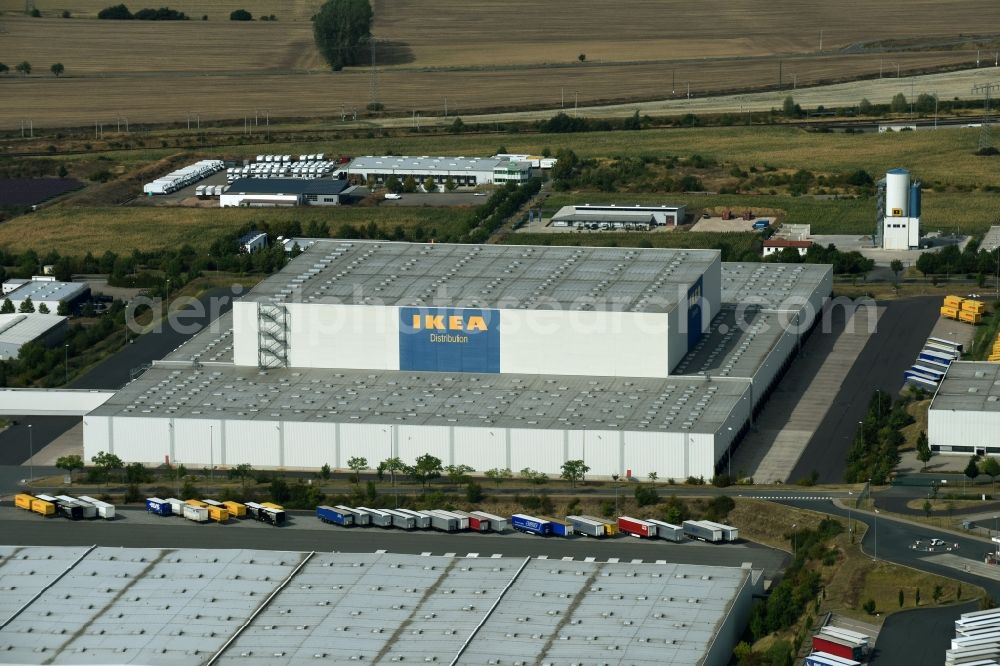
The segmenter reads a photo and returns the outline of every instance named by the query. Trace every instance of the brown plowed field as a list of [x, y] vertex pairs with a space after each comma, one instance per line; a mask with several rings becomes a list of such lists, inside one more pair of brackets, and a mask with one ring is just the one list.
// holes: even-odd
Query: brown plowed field
[[[974, 63], [977, 45], [990, 40], [968, 38], [1000, 23], [1000, 4], [993, 1], [849, 0], [835, 4], [781, 0], [763, 4], [754, 0], [691, 2], [641, 0], [624, 4], [517, 1], [505, 3], [460, 3], [456, 0], [375, 0], [379, 99], [391, 114], [442, 114], [446, 97], [450, 114], [486, 109], [553, 108], [606, 101], [629, 101], [686, 96], [689, 82], [692, 96], [737, 89], [776, 87], [780, 74], [786, 87], [867, 76], [929, 69]], [[32, 119], [36, 126], [87, 125], [125, 115], [134, 124], [184, 120], [190, 111], [208, 118], [236, 118], [266, 107], [273, 116], [327, 116], [339, 114], [341, 105], [361, 109], [370, 101], [370, 73], [366, 68], [334, 73], [325, 70], [313, 46], [309, 17], [319, 4], [296, 1], [281, 5], [263, 0], [169, 3], [197, 20], [178, 22], [99, 21], [90, 17], [111, 0], [59, 0], [51, 6], [36, 2], [44, 17], [36, 20], [14, 12], [24, 9], [20, 0], [0, 0], [0, 61], [10, 66], [27, 59], [35, 68], [31, 77], [0, 76], [0, 128], [18, 128], [21, 120]], [[239, 5], [256, 15], [275, 13], [278, 22], [229, 22], [227, 13]], [[904, 43], [909, 50], [882, 53], [857, 45], [877, 40]], [[920, 40], [947, 40], [970, 40], [946, 51], [923, 50]], [[53, 62], [65, 64], [65, 75], [58, 80], [47, 71]], [[823, 26], [823, 53], [819, 53], [819, 26]], [[57, 18], [64, 8], [76, 18]]]

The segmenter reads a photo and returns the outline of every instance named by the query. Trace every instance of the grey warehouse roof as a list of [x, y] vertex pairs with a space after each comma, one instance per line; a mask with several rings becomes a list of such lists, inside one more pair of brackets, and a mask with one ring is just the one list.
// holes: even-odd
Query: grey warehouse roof
[[1000, 412], [1000, 363], [982, 362], [953, 362], [948, 369], [933, 398], [930, 409], [935, 410], [983, 411]]
[[1000, 225], [994, 225], [989, 228], [980, 245], [980, 249], [988, 252], [992, 252], [998, 248], [1000, 248]]
[[832, 274], [832, 266], [824, 264], [739, 263], [723, 263], [722, 278], [722, 303], [750, 305], [754, 304], [766, 309], [774, 310], [797, 311], [815, 292], [827, 275]]
[[298, 421], [338, 423], [372, 423], [396, 425], [454, 425], [486, 427], [674, 431], [715, 434], [747, 391], [749, 380], [708, 381], [702, 377], [632, 378], [350, 370], [304, 369], [270, 369], [225, 365], [197, 367], [161, 361], [90, 413], [94, 416], [115, 416]]
[[30, 297], [33, 301], [69, 301], [77, 297], [89, 289], [86, 283], [42, 280], [31, 280], [9, 293], [6, 297], [13, 301], [21, 301]]
[[351, 185], [346, 180], [334, 179], [254, 178], [242, 178], [232, 182], [226, 194], [266, 194], [339, 195]]
[[[505, 663], [699, 664], [723, 629], [738, 598], [748, 590], [760, 592], [761, 572], [750, 569], [632, 561], [627, 563], [467, 556], [463, 558], [386, 554], [309, 553], [224, 550], [0, 548], [0, 572], [6, 585], [26, 591], [19, 607], [41, 592], [0, 634], [0, 648], [6, 661], [20, 663], [191, 664], [218, 657], [218, 663], [298, 664], [401, 661], [482, 664], [496, 658]], [[48, 569], [67, 569], [66, 575], [55, 583]]]
[[43, 314], [34, 313], [30, 314], [0, 314], [0, 343], [15, 344], [25, 344], [43, 335], [66, 320], [66, 317], [53, 314]]
[[324, 302], [410, 306], [442, 306], [520, 309], [552, 307], [608, 311], [669, 312], [686, 293], [687, 286], [695, 282], [721, 254], [715, 250], [691, 250], [499, 245], [422, 244], [367, 241], [317, 240], [278, 274], [269, 277], [252, 290], [246, 298], [259, 301]]
[[441, 156], [437, 157], [423, 156], [418, 157], [408, 156], [361, 156], [353, 159], [346, 168], [348, 172], [366, 172], [386, 173], [398, 170], [427, 172], [436, 171], [461, 171], [492, 172], [495, 167], [504, 164], [509, 161], [497, 158], [485, 158], [449, 157]]

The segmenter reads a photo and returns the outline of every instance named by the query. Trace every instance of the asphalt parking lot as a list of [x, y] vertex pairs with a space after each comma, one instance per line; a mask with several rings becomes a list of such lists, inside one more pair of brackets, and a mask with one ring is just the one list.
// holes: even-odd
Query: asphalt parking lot
[[677, 544], [664, 541], [621, 536], [609, 539], [538, 537], [512, 532], [447, 534], [428, 531], [405, 531], [372, 527], [343, 528], [326, 524], [309, 515], [292, 515], [288, 525], [276, 527], [254, 521], [231, 521], [227, 524], [198, 524], [175, 517], [154, 516], [141, 510], [124, 510], [115, 521], [70, 521], [57, 517], [43, 518], [9, 506], [0, 507], [0, 532], [4, 543], [19, 545], [56, 546], [99, 545], [103, 546], [179, 548], [244, 548], [268, 550], [370, 552], [382, 549], [398, 553], [439, 555], [477, 553], [485, 558], [493, 554], [524, 557], [535, 556], [586, 558], [655, 561], [740, 567], [745, 561], [765, 570], [765, 577], [773, 578], [786, 563], [788, 554], [751, 543], [717, 545], [691, 541]]
[[398, 207], [439, 207], [462, 206], [477, 206], [486, 202], [488, 198], [488, 193], [458, 192], [436, 192], [428, 193], [424, 192], [402, 193], [400, 199], [384, 199], [384, 192], [380, 192], [380, 205]]

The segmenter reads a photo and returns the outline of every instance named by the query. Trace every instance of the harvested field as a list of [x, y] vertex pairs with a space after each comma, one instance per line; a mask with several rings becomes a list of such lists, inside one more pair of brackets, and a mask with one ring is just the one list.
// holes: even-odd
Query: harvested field
[[81, 182], [70, 178], [34, 178], [30, 179], [0, 179], [0, 206], [29, 206], [38, 204], [84, 186]]
[[199, 250], [206, 249], [223, 234], [254, 222], [280, 222], [296, 220], [305, 226], [312, 222], [327, 223], [334, 234], [342, 225], [364, 226], [373, 223], [387, 234], [398, 226], [408, 229], [421, 225], [432, 239], [434, 230], [444, 232], [462, 220], [467, 210], [443, 211], [435, 209], [357, 207], [274, 209], [183, 209], [160, 207], [107, 207], [79, 208], [61, 205], [17, 217], [0, 225], [0, 246], [13, 251], [21, 251], [31, 248], [57, 251], [63, 254], [82, 256], [89, 251], [98, 255], [110, 249], [119, 252], [176, 248], [187, 243]]
[[[624, 12], [601, 4], [541, 4], [527, 0], [470, 9], [454, 0], [375, 2], [380, 101], [391, 115], [441, 115], [446, 101], [452, 115], [492, 109], [540, 108], [687, 97], [726, 91], [773, 87], [781, 80], [783, 88], [879, 75], [881, 53], [863, 45], [876, 38], [906, 45], [907, 51], [893, 50], [885, 71], [917, 72], [940, 67], [973, 66], [978, 45], [990, 41], [968, 37], [1000, 17], [1000, 7], [991, 2], [874, 2], [851, 0], [837, 6], [781, 0], [765, 6], [745, 0], [692, 5], [641, 0]], [[28, 116], [39, 126], [92, 125], [124, 114], [133, 124], [181, 121], [192, 111], [206, 120], [238, 118], [263, 107], [274, 117], [331, 117], [342, 107], [361, 109], [370, 101], [370, 76], [365, 67], [333, 74], [324, 70], [312, 43], [310, 17], [318, 3], [295, 2], [284, 8], [256, 0], [246, 7], [255, 14], [276, 13], [279, 22], [234, 23], [226, 20], [231, 4], [192, 5], [185, 0], [170, 5], [196, 18], [207, 12], [209, 21], [154, 22], [5, 17], [0, 62], [32, 61], [37, 71], [32, 77], [0, 76], [0, 95], [13, 102], [0, 109], [0, 128], [11, 128]], [[44, 16], [57, 16], [62, 9], [92, 17], [105, 2], [59, 0], [59, 6], [40, 7]], [[50, 76], [47, 66], [60, 61], [67, 67], [63, 80]], [[21, 9], [14, 0], [0, 0], [0, 7], [9, 13]], [[818, 25], [824, 25], [823, 51], [819, 52]]]
[[[354, 109], [361, 115], [370, 99], [370, 72], [358, 69], [336, 73], [295, 70], [281, 75], [268, 71], [138, 74], [95, 78], [76, 77], [70, 64], [65, 76], [0, 77], [0, 95], [12, 102], [0, 108], [0, 129], [15, 129], [22, 118], [33, 118], [36, 126], [86, 126], [98, 121], [110, 124], [121, 113], [133, 123], [182, 123], [190, 112], [199, 112], [203, 121], [241, 118], [257, 109], [268, 109], [272, 117], [330, 117]], [[446, 99], [451, 117], [485, 109], [548, 108], [553, 113], [563, 106], [588, 105], [670, 97], [669, 81], [674, 72], [679, 82], [675, 97], [682, 98], [688, 81], [695, 97], [711, 92], [772, 85], [777, 77], [777, 60], [735, 60], [680, 64], [660, 63], [589, 65], [585, 67], [553, 67], [519, 70], [430, 70], [426, 71], [388, 70], [379, 74], [379, 98], [388, 113], [442, 116]], [[838, 77], [878, 75], [878, 59], [866, 54], [802, 60], [796, 74], [799, 85], [808, 85]], [[971, 63], [975, 55], [963, 52], [896, 54], [907, 69], [919, 70], [947, 64]], [[74, 99], [74, 105], [63, 104], [68, 97]]]

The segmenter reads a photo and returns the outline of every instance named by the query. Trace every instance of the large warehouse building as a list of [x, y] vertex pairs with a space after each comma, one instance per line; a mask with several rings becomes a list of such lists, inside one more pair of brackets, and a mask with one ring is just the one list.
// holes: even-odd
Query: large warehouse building
[[978, 455], [1000, 455], [1000, 363], [984, 362], [964, 362], [956, 361], [951, 364], [936, 391], [930, 406], [928, 416], [928, 440], [932, 451], [943, 454]]
[[656, 666], [725, 666], [749, 618], [754, 598], [763, 593], [763, 575], [760, 569], [652, 562], [604, 562], [501, 557], [406, 555], [387, 553], [354, 553], [136, 548], [0, 546], [5, 590], [0, 602], [2, 660], [7, 663], [142, 664], [227, 664], [281, 666], [309, 663], [418, 663], [527, 665], [573, 663]]
[[596, 475], [657, 473], [660, 478], [710, 477], [738, 440], [816, 318], [832, 285], [829, 265], [722, 264], [718, 251], [426, 244], [317, 240], [278, 274], [262, 282], [212, 328], [196, 336], [84, 418], [85, 457], [108, 450], [129, 461], [300, 468], [343, 467], [352, 455], [376, 462], [396, 455], [409, 462], [425, 453], [482, 471], [495, 467], [558, 474], [563, 461], [583, 458]]
[[466, 187], [489, 184], [522, 183], [531, 178], [531, 163], [527, 161], [515, 161], [496, 158], [381, 156], [355, 157], [344, 170], [352, 181], [367, 184], [371, 186], [384, 184], [392, 175], [401, 181], [410, 175], [419, 183], [432, 177], [437, 185], [444, 185], [450, 178], [457, 186]]

